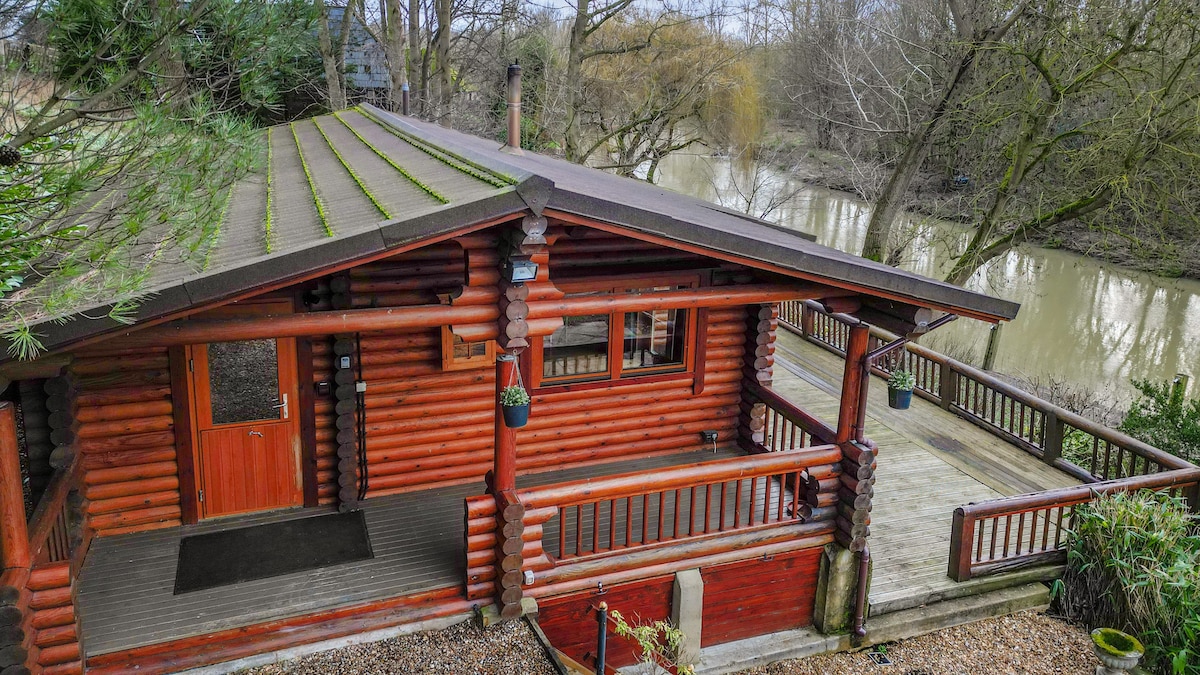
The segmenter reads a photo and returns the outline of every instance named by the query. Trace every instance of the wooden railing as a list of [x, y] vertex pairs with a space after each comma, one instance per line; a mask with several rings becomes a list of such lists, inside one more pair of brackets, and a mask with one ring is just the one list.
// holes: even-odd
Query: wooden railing
[[[915, 393], [1035, 456], [1042, 461], [1090, 485], [993, 500], [961, 507], [955, 516], [949, 574], [957, 580], [1062, 559], [1063, 533], [1074, 507], [1106, 492], [1140, 489], [1170, 489], [1186, 495], [1195, 509], [1200, 498], [1195, 465], [1124, 434], [1078, 415], [1013, 386], [989, 374], [911, 342], [893, 358], [872, 365], [875, 374], [885, 377], [899, 367], [915, 374], [917, 381]], [[798, 301], [784, 304], [780, 324], [810, 341], [843, 356], [848, 327], [843, 319], [825, 312], [818, 303]], [[872, 327], [870, 350], [897, 338], [891, 333]]]
[[1043, 564], [1060, 564], [1066, 561], [1066, 535], [1074, 526], [1075, 509], [1100, 495], [1146, 489], [1187, 496], [1194, 500], [1200, 485], [1200, 469], [1192, 468], [1169, 471], [1153, 475], [1115, 480], [985, 501], [958, 507], [954, 512], [948, 575], [957, 581]]
[[[520, 527], [509, 527], [522, 544], [509, 547], [508, 555], [520, 555], [520, 568], [535, 575], [533, 584], [525, 583], [525, 592], [537, 596], [595, 587], [597, 580], [623, 574], [636, 579], [662, 570], [664, 565], [741, 560], [828, 543], [833, 540], [842, 452], [837, 446], [823, 445], [802, 449], [772, 452], [692, 464], [516, 490]], [[486, 496], [467, 499], [467, 594], [472, 599], [486, 597], [496, 589], [497, 523], [501, 520], [494, 497]]]
[[752, 415], [755, 404], [762, 404], [763, 441], [757, 445], [756, 450], [763, 452], [773, 452], [833, 444], [836, 435], [833, 429], [797, 406], [773, 390], [756, 384], [746, 383], [744, 390], [746, 404], [750, 406]]
[[30, 520], [29, 538], [33, 566], [38, 566], [72, 560], [76, 550], [81, 543], [82, 525], [79, 512], [72, 508], [70, 496], [78, 475], [76, 464], [65, 470], [59, 470], [54, 473]]

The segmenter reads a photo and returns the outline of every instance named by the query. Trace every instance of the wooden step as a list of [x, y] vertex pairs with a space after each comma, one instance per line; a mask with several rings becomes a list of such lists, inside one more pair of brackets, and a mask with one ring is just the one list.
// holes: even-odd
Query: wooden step
[[37, 631], [35, 641], [35, 645], [41, 648], [46, 648], [73, 642], [77, 642], [76, 625], [75, 627], [75, 623], [59, 626]]

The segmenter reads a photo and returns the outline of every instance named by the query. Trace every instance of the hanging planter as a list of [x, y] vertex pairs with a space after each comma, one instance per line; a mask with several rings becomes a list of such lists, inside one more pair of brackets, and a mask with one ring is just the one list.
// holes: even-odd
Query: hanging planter
[[916, 383], [915, 377], [911, 372], [904, 370], [894, 370], [888, 380], [889, 407], [902, 410], [907, 409], [911, 406], [912, 393]]
[[520, 428], [527, 424], [531, 405], [529, 393], [519, 384], [506, 386], [500, 393], [500, 401], [505, 425], [510, 428]]

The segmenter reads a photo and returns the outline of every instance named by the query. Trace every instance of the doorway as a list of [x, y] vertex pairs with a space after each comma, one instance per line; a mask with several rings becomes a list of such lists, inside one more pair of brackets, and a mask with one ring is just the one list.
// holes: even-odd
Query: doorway
[[[187, 347], [188, 367], [193, 406], [196, 498], [200, 519], [303, 505], [304, 500], [297, 384], [296, 343], [290, 338], [211, 342]], [[269, 311], [266, 305], [260, 305], [261, 311]]]

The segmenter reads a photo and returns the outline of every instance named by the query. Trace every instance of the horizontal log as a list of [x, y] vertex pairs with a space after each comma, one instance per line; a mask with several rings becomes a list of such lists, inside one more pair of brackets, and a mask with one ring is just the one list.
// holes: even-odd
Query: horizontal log
[[616, 293], [608, 295], [582, 296], [530, 303], [529, 318], [534, 319], [564, 316], [577, 316], [662, 309], [734, 306], [757, 302], [769, 302], [810, 298], [820, 294], [823, 287], [813, 284], [798, 283], [794, 285], [772, 285], [729, 287], [717, 287], [638, 293]]
[[165, 491], [103, 500], [88, 501], [85, 511], [90, 515], [95, 515], [118, 512], [133, 509], [139, 509], [180, 504], [180, 495], [178, 491]]
[[163, 415], [81, 424], [78, 431], [78, 438], [84, 439], [110, 437], [165, 431], [173, 428], [173, 417], [169, 414]]
[[72, 604], [72, 588], [69, 585], [60, 587], [43, 590], [34, 592], [30, 599], [30, 608], [35, 611], [43, 610], [70, 605]]
[[173, 461], [160, 462], [87, 471], [84, 476], [84, 483], [88, 486], [141, 480], [160, 477], [177, 475], [178, 471], [177, 463]]
[[76, 396], [76, 404], [82, 411], [87, 408], [119, 405], [135, 403], [145, 401], [156, 401], [170, 398], [171, 391], [169, 386], [138, 386], [136, 387], [108, 388], [88, 391], [81, 391]]
[[[176, 452], [172, 443], [159, 443], [154, 447], [143, 449], [137, 444], [132, 445], [129, 449], [101, 452], [92, 451], [86, 443], [81, 442], [79, 446], [82, 454], [80, 461], [84, 471], [91, 471], [136, 465], [175, 461], [176, 457]], [[172, 436], [167, 433], [168, 439]], [[154, 440], [163, 440], [158, 437]]]
[[198, 344], [207, 342], [291, 337], [399, 329], [433, 328], [454, 323], [480, 323], [497, 319], [498, 311], [495, 307], [483, 306], [450, 307], [441, 305], [421, 305], [412, 307], [351, 310], [227, 318], [223, 320], [213, 319], [178, 321], [124, 334], [118, 338], [125, 344], [156, 345]]
[[78, 663], [80, 656], [80, 647], [78, 642], [69, 643], [50, 647], [39, 650], [37, 660], [38, 665], [45, 667], [53, 666], [73, 661]]
[[92, 516], [91, 521], [91, 526], [98, 531], [107, 529], [118, 528], [170, 520], [178, 520], [180, 516], [180, 506], [164, 506], [145, 509], [132, 510], [115, 513]]
[[37, 630], [41, 630], [68, 625], [73, 625], [75, 622], [75, 614], [73, 606], [64, 606], [33, 612], [31, 620], [31, 626]]
[[51, 628], [45, 630], [37, 631], [34, 643], [37, 647], [42, 648], [70, 643], [78, 641], [75, 625], [68, 625]]
[[38, 591], [69, 586], [71, 582], [69, 563], [64, 562], [55, 564], [45, 565], [36, 567], [30, 572], [28, 584], [31, 590]]

